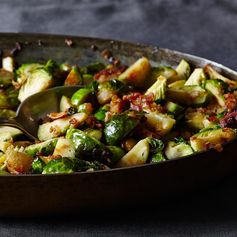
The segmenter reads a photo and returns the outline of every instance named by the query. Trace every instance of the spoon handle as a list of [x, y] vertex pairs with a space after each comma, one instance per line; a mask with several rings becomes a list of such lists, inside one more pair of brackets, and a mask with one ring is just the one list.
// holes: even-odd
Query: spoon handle
[[38, 139], [25, 130], [14, 118], [10, 118], [0, 117], [0, 126], [7, 126], [16, 128], [20, 130], [29, 138], [34, 141], [38, 140]]

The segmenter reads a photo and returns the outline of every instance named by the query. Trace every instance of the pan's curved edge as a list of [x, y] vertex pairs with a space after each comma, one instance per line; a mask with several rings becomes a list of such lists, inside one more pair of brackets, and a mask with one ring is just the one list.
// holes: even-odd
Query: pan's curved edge
[[[156, 201], [187, 192], [202, 187], [206, 186], [224, 177], [237, 167], [237, 159], [235, 159], [234, 154], [236, 143], [231, 143], [225, 145], [224, 153], [219, 153], [215, 150], [211, 150], [207, 152], [200, 153], [199, 157], [195, 156], [186, 157], [171, 161], [155, 164], [104, 171], [98, 171], [91, 173], [85, 172], [66, 175], [36, 175], [0, 176], [1, 197], [0, 198], [0, 216], [7, 216], [25, 215], [29, 216], [41, 214], [73, 212], [90, 209], [96, 210], [100, 206], [112, 207], [131, 206], [141, 205], [141, 203]], [[66, 50], [68, 46], [64, 43], [65, 38], [70, 38], [77, 43], [88, 41], [87, 47], [93, 42], [99, 42], [103, 46], [109, 43], [111, 49], [119, 51], [122, 44], [126, 48], [132, 47], [131, 52], [137, 50], [139, 54], [146, 53], [160, 59], [159, 63], [169, 61], [175, 65], [181, 58], [185, 58], [193, 64], [201, 67], [208, 63], [210, 63], [220, 71], [234, 79], [237, 79], [237, 73], [231, 69], [207, 59], [171, 50], [148, 45], [113, 40], [63, 35], [34, 34], [30, 33], [0, 33], [0, 44], [2, 38], [8, 39], [7, 48], [13, 47], [16, 40], [26, 40], [31, 39], [35, 42], [40, 39], [47, 44], [38, 47], [50, 49], [56, 38], [58, 40], [56, 45]], [[71, 53], [73, 49], [68, 49]]]

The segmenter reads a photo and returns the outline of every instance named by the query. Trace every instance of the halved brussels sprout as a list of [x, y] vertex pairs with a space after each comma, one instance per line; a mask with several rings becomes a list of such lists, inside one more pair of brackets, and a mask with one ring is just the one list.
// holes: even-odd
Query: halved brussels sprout
[[79, 68], [77, 66], [73, 66], [65, 81], [64, 80], [64, 85], [78, 85], [82, 84], [82, 76], [81, 76]]
[[38, 155], [37, 154], [42, 156], [43, 155], [47, 156], [48, 155], [52, 155], [54, 151], [56, 145], [58, 141], [58, 139], [52, 139], [39, 143], [33, 144], [29, 146], [26, 147], [24, 151], [27, 154], [34, 157], [34, 156]]
[[144, 115], [147, 119], [146, 123], [147, 123], [149, 127], [153, 128], [155, 132], [162, 136], [168, 133], [173, 127], [176, 122], [177, 121], [169, 116], [170, 115], [155, 112], [151, 112]]
[[191, 69], [189, 64], [186, 60], [182, 59], [179, 64], [176, 68], [177, 75], [180, 81], [181, 80], [186, 80], [190, 75]]
[[125, 137], [139, 124], [140, 118], [141, 117], [133, 117], [128, 115], [130, 114], [126, 113], [121, 113], [123, 114], [114, 115], [105, 125], [104, 133], [107, 144], [111, 145], [115, 145], [117, 144]]
[[66, 157], [74, 158], [75, 156], [75, 149], [73, 144], [71, 140], [69, 139], [63, 138], [65, 137], [60, 137], [57, 142], [55, 148], [53, 152], [53, 156], [57, 156]]
[[122, 81], [122, 82], [130, 84], [136, 86], [140, 87], [143, 86], [146, 79], [149, 75], [151, 70], [151, 66], [149, 60], [145, 57], [143, 57], [139, 59], [126, 70], [118, 77], [118, 80]]
[[89, 160], [96, 160], [100, 161], [104, 163], [110, 163], [110, 160], [111, 154], [109, 150], [105, 145], [95, 138], [78, 129], [71, 128], [67, 130], [66, 138], [71, 140], [74, 145], [75, 151], [77, 156], [82, 159]]
[[66, 158], [62, 157], [64, 158], [60, 158], [54, 159], [50, 161], [43, 167], [43, 171], [42, 174], [67, 174], [75, 172], [77, 168], [77, 161], [74, 159]]
[[65, 134], [70, 125], [70, 121], [74, 120], [78, 123], [83, 123], [81, 122], [85, 121], [88, 116], [86, 113], [77, 113], [70, 116], [67, 116], [67, 117], [55, 120], [54, 121], [45, 123], [39, 126], [38, 131], [38, 137], [40, 141], [45, 141], [52, 138], [58, 137]]
[[165, 99], [165, 95], [167, 80], [165, 77], [161, 76], [160, 75], [157, 79], [157, 80], [150, 88], [149, 87], [145, 93], [145, 95], [149, 95], [151, 92], [154, 96], [154, 100], [161, 100]]
[[224, 76], [219, 73], [209, 64], [204, 67], [205, 74], [206, 73], [208, 75], [210, 79], [214, 79], [214, 80], [218, 79], [229, 85], [229, 88], [232, 89], [236, 89], [237, 87], [237, 81], [233, 80], [231, 80], [228, 78]]
[[205, 103], [208, 99], [208, 94], [206, 90], [199, 86], [182, 86], [184, 87], [176, 88], [168, 88], [166, 94], [168, 99], [176, 103], [183, 105], [201, 105]]
[[51, 73], [50, 73], [44, 68], [38, 68], [33, 71], [30, 74], [26, 79], [22, 85], [19, 91], [18, 99], [22, 102], [23, 101], [28, 97], [36, 93], [44, 90], [52, 86], [54, 82], [53, 78]]
[[194, 152], [191, 147], [191, 146], [184, 142], [179, 142], [169, 141], [167, 145], [166, 146], [165, 150], [165, 154], [168, 159], [173, 159], [189, 155], [193, 154]]
[[125, 167], [129, 166], [145, 164], [148, 158], [149, 154], [149, 143], [147, 138], [140, 140], [131, 150], [120, 159], [116, 165], [116, 167]]
[[229, 128], [211, 128], [200, 132], [194, 135], [190, 138], [190, 143], [193, 149], [193, 150], [197, 152], [206, 150], [212, 148], [217, 148], [217, 150], [220, 146], [221, 145], [235, 138], [236, 137], [236, 133], [233, 129]]
[[200, 86], [204, 86], [205, 85], [206, 77], [203, 69], [201, 68], [196, 68], [192, 73], [185, 83], [185, 86], [196, 85]]
[[205, 86], [205, 87], [216, 99], [218, 103], [221, 107], [223, 107], [225, 106], [224, 89], [223, 81], [217, 79], [215, 80], [207, 80]]

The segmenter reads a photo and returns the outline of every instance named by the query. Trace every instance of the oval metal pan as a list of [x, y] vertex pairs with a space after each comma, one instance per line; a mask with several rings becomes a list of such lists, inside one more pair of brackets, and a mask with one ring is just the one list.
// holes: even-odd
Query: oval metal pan
[[[237, 159], [235, 154], [236, 146], [236, 141], [225, 145], [222, 153], [212, 150], [192, 156], [157, 164], [149, 164], [141, 166], [88, 173], [84, 172], [66, 175], [34, 175], [0, 176], [1, 193], [0, 198], [0, 216], [32, 216], [52, 214], [77, 213], [85, 211], [94, 211], [124, 207], [140, 207], [149, 203], [153, 205], [159, 201], [205, 187], [221, 179], [237, 168]], [[183, 57], [194, 66], [201, 67], [210, 63], [223, 74], [237, 80], [237, 75], [234, 71], [214, 62], [198, 57], [166, 49], [162, 49], [155, 46], [150, 46], [111, 40], [81, 37], [17, 33], [0, 33], [0, 48], [9, 53], [15, 46], [15, 42], [21, 43], [22, 49], [15, 57], [17, 62], [23, 63], [53, 59], [59, 62], [77, 63], [81, 66], [96, 60], [102, 61], [101, 52], [105, 49], [110, 50], [115, 58], [119, 58], [127, 64], [142, 56], [147, 56], [153, 64], [164, 64], [176, 66]], [[73, 47], [65, 45], [65, 38], [70, 38], [73, 42]], [[92, 50], [91, 45], [95, 45], [99, 49], [95, 51]]]

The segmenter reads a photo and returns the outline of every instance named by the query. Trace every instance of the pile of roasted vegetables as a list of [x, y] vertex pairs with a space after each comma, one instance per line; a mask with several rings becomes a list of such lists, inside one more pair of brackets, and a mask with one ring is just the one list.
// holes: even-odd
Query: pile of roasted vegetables
[[5, 57], [0, 70], [0, 116], [14, 117], [17, 106], [30, 95], [54, 86], [84, 85], [70, 97], [62, 96], [60, 104], [60, 111], [54, 111], [39, 122], [38, 141], [30, 142], [18, 129], [7, 127], [0, 127], [0, 166], [1, 174], [23, 174], [27, 173], [36, 174], [68, 173], [84, 171], [91, 171], [153, 163], [157, 163], [189, 155], [212, 148], [221, 151], [222, 145], [236, 137], [235, 127], [237, 115], [237, 82], [222, 75], [211, 66], [207, 65], [203, 68], [192, 68], [190, 64], [183, 59], [176, 68], [162, 65], [153, 67], [145, 56], [128, 66], [118, 62], [105, 65], [98, 62], [81, 67], [64, 64], [58, 64], [50, 59], [46, 64], [36, 63], [24, 64], [16, 67], [11, 57]]

